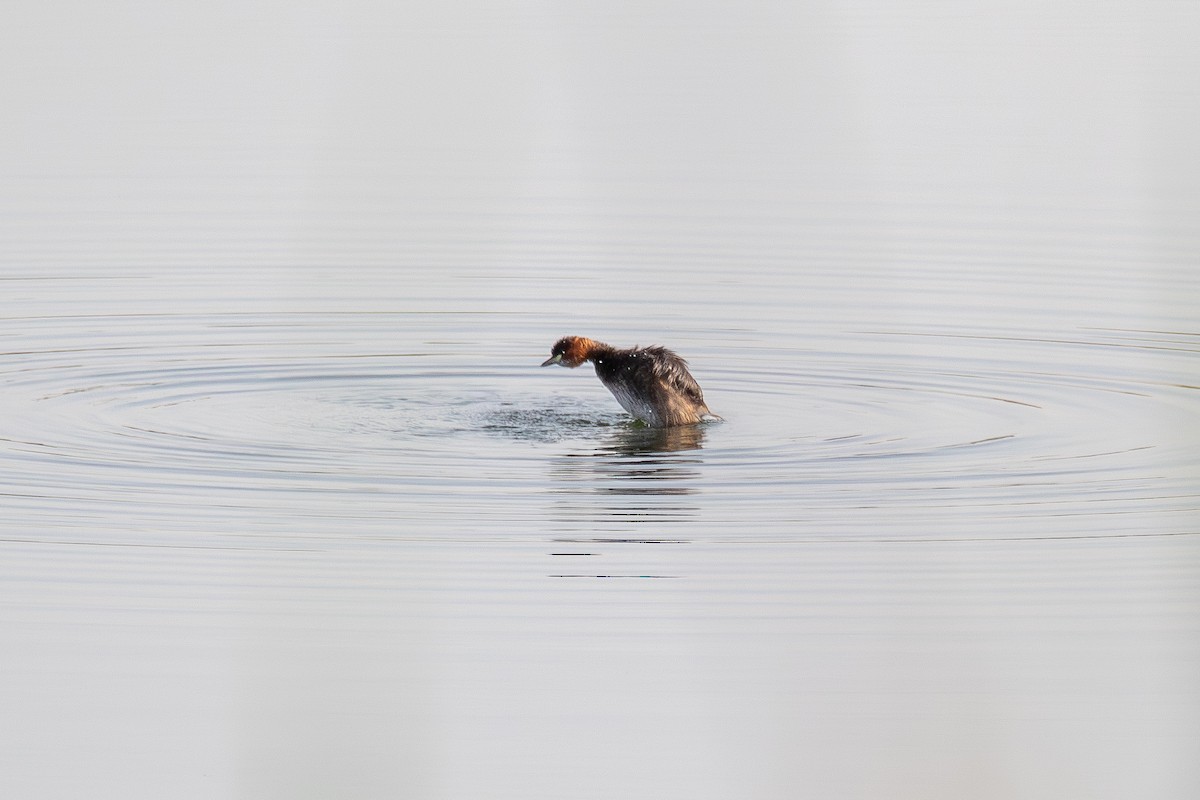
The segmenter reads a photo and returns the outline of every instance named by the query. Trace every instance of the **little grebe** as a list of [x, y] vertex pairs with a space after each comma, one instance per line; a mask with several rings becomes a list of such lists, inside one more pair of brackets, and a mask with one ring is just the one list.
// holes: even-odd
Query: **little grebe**
[[651, 427], [668, 427], [698, 423], [705, 417], [716, 418], [706, 406], [701, 388], [688, 371], [686, 361], [675, 353], [660, 346], [619, 349], [584, 337], [570, 336], [561, 339], [553, 345], [551, 357], [540, 366], [558, 365], [574, 369], [586, 361], [592, 361], [597, 375], [625, 410]]

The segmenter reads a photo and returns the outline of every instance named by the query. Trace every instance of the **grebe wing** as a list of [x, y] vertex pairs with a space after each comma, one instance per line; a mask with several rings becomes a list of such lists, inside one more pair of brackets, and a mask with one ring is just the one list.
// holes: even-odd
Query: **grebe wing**
[[647, 347], [646, 351], [654, 355], [650, 361], [656, 375], [668, 385], [696, 403], [704, 405], [703, 393], [700, 387], [688, 370], [686, 360], [672, 351], [660, 346]]

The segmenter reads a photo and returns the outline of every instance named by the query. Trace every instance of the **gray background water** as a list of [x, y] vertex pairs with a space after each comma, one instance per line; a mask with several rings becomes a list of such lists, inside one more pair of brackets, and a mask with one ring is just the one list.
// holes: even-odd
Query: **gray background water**
[[[0, 787], [3, 797], [776, 798], [1193, 798], [1200, 792], [1200, 319], [1200, 11], [1191, 3], [383, 3], [239, 3], [18, 3], [0, 30]], [[634, 428], [591, 373], [536, 368], [562, 334], [671, 346], [687, 356], [722, 424], [664, 433]]]

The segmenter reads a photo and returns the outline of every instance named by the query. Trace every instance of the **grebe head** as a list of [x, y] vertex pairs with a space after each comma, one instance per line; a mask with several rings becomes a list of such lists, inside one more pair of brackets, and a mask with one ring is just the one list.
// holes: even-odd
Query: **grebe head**
[[592, 348], [597, 344], [593, 341], [584, 337], [570, 336], [561, 339], [553, 345], [551, 352], [551, 357], [542, 363], [542, 367], [557, 364], [564, 367], [574, 368], [579, 366], [587, 360], [590, 355]]

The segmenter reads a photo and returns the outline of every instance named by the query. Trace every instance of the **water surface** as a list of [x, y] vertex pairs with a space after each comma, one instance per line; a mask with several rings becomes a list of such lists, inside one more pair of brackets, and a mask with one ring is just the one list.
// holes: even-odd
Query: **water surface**
[[[1089, 27], [1070, 13], [844, 3], [797, 13], [767, 3], [731, 13], [654, 3], [567, 11], [523, 6], [153, 11], [129, 7], [63, 22], [31, 8], [7, 57], [0, 208], [0, 696], [5, 718], [0, 786], [9, 797], [1191, 797], [1200, 786], [1200, 551], [1200, 334], [1195, 142], [1196, 16], [1169, 3], [1088, 8]], [[658, 432], [632, 423], [590, 371], [537, 368], [564, 334], [672, 347], [687, 357], [721, 423]]]

